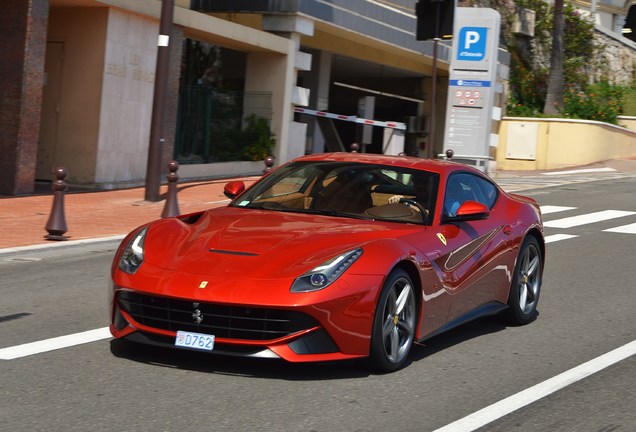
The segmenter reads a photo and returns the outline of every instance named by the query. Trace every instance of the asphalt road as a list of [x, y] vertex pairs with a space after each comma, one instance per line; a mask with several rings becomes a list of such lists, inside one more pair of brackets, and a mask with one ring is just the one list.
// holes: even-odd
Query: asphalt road
[[[636, 340], [636, 286], [633, 282], [636, 234], [630, 232], [636, 222], [636, 178], [627, 178], [525, 191], [545, 206], [556, 206], [545, 217], [546, 222], [613, 209], [613, 219], [567, 227], [547, 227], [546, 233], [553, 241], [548, 244], [539, 320], [525, 327], [506, 327], [494, 318], [480, 320], [416, 346], [407, 367], [393, 374], [374, 375], [352, 362], [311, 365], [286, 364], [280, 361], [237, 359], [133, 345], [107, 339], [0, 362], [0, 430], [13, 431], [335, 431], [434, 431]], [[0, 255], [0, 348], [106, 327], [109, 266], [116, 244], [108, 243], [45, 251]], [[483, 426], [482, 431], [586, 431], [619, 432], [636, 430], [636, 355], [619, 362]], [[603, 231], [620, 227], [622, 232]]]

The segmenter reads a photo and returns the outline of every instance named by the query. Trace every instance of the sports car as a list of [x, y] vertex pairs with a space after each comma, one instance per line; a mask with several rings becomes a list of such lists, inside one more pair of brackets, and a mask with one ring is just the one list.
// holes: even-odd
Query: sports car
[[545, 255], [542, 216], [534, 199], [507, 193], [476, 168], [448, 161], [354, 153], [330, 153], [305, 156], [278, 167], [247, 188], [242, 181], [230, 181], [224, 191], [232, 201], [226, 206], [152, 222], [135, 229], [122, 242], [112, 262], [111, 331], [114, 337], [144, 343], [239, 356], [278, 358], [291, 362], [325, 361], [364, 358], [370, 367], [381, 372], [395, 371], [406, 364], [413, 344], [477, 318], [496, 314], [512, 325], [524, 325], [536, 319]]

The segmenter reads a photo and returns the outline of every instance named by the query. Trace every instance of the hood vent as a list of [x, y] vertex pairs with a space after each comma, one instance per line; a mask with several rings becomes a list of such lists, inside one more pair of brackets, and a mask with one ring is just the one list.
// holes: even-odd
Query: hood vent
[[213, 248], [208, 251], [210, 252], [222, 254], [234, 255], [245, 256], [258, 256], [258, 254], [254, 253], [245, 252], [216, 249]]

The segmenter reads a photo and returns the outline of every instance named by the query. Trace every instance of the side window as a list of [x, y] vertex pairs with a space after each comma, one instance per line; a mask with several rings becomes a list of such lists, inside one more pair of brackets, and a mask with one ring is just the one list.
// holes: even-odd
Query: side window
[[477, 201], [478, 201], [484, 204], [489, 208], [492, 208], [497, 199], [498, 195], [497, 189], [495, 185], [487, 180], [480, 177], [474, 176], [475, 186], [476, 191], [478, 191]]
[[491, 208], [494, 204], [497, 198], [497, 190], [495, 186], [484, 178], [468, 173], [457, 173], [450, 176], [447, 183], [443, 212], [443, 216], [454, 217], [460, 205], [469, 200], [480, 202]]

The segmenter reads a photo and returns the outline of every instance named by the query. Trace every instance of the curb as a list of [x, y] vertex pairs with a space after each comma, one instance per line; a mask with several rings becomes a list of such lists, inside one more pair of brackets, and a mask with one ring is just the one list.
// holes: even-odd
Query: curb
[[46, 250], [57, 249], [61, 249], [84, 245], [103, 243], [115, 241], [120, 241], [124, 239], [126, 235], [117, 235], [115, 236], [102, 237], [78, 240], [74, 240], [55, 243], [47, 243], [32, 245], [8, 248], [0, 249], [0, 256], [15, 253], [29, 252]]

